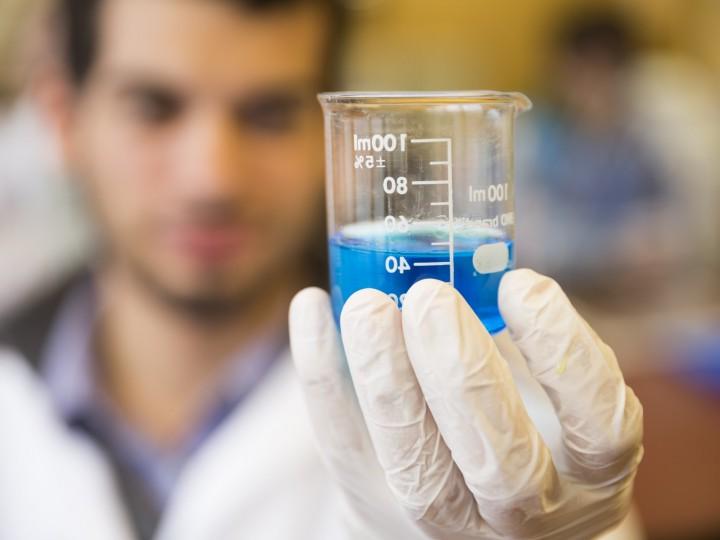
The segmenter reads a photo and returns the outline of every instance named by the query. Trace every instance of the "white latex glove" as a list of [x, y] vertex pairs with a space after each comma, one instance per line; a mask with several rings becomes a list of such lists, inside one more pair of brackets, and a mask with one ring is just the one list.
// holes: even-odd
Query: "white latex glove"
[[[436, 280], [419, 281], [408, 291], [402, 313], [384, 293], [369, 289], [354, 294], [346, 303], [341, 318], [343, 354], [326, 292], [308, 288], [297, 295], [290, 308], [291, 347], [322, 453], [330, 469], [348, 497], [348, 536], [360, 539], [463, 538], [591, 538], [619, 523], [629, 510], [634, 475], [642, 454], [642, 406], [624, 381], [613, 352], [576, 312], [556, 282], [528, 270], [508, 272], [501, 283], [498, 302], [511, 336], [531, 372], [551, 400], [561, 427], [561, 437], [546, 436], [547, 445], [529, 416], [505, 358], [472, 310], [450, 285]], [[346, 375], [345, 357], [353, 380]]]

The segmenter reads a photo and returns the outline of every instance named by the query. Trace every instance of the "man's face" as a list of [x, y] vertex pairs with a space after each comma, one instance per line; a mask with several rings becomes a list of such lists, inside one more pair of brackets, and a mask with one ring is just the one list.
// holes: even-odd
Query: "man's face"
[[622, 113], [622, 70], [613, 59], [610, 52], [598, 46], [596, 49], [573, 53], [565, 53], [559, 60], [559, 75], [556, 79], [561, 98], [565, 106], [578, 122], [591, 131], [603, 131], [615, 125], [618, 115]]
[[88, 78], [76, 92], [65, 139], [69, 160], [84, 187], [103, 234], [111, 265], [131, 271], [172, 299], [188, 302], [236, 304], [297, 267], [299, 256], [317, 224], [322, 176], [322, 120], [314, 95], [321, 83], [325, 61], [327, 24], [324, 14], [310, 7], [254, 13], [241, 10], [227, 2], [195, 0], [106, 0], [100, 12], [98, 50]]

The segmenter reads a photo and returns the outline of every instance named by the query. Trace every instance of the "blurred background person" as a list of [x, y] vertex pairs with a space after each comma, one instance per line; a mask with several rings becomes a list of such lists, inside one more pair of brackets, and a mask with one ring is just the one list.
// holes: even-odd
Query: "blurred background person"
[[[717, 75], [681, 47], [668, 45], [669, 37], [641, 31], [652, 13], [620, 3], [596, 2], [559, 10], [555, 21], [547, 24], [545, 64], [548, 73], [535, 81], [537, 104], [519, 144], [517, 244], [520, 264], [543, 269], [570, 289], [576, 303], [598, 331], [616, 348], [645, 406], [648, 453], [637, 483], [637, 499], [651, 538], [709, 538], [717, 535], [720, 500], [712, 486], [720, 480], [720, 467], [712, 456], [720, 450], [720, 408], [717, 401], [720, 366], [719, 250], [720, 214], [720, 95]], [[705, 16], [718, 14], [700, 1], [679, 6], [674, 16], [688, 26]], [[667, 493], [687, 493], [679, 501]], [[713, 54], [707, 44], [703, 52]]]
[[[549, 101], [537, 103], [531, 143], [524, 146], [532, 154], [521, 168], [518, 189], [519, 236], [523, 244], [519, 262], [554, 276], [576, 294], [625, 297], [632, 293], [639, 302], [656, 291], [654, 278], [668, 268], [674, 258], [684, 257], [691, 242], [679, 242], [688, 235], [679, 221], [685, 212], [673, 211], [668, 173], [649, 152], [632, 125], [632, 107], [628, 81], [637, 51], [637, 36], [629, 22], [615, 10], [583, 10], [570, 16], [556, 32], [547, 80]], [[638, 297], [641, 289], [647, 294]]]

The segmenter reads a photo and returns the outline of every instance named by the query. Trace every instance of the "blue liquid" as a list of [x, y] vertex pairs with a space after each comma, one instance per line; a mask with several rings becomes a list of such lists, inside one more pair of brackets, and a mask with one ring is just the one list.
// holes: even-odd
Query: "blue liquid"
[[[443, 237], [447, 240], [447, 233], [412, 235], [384, 235], [374, 234], [345, 236], [342, 232], [330, 238], [329, 244], [331, 292], [334, 314], [337, 321], [344, 304], [353, 293], [364, 288], [374, 288], [389, 294], [401, 308], [403, 296], [416, 281], [429, 278], [450, 282], [450, 268], [446, 266], [430, 266], [416, 267], [414, 263], [445, 262], [449, 259], [447, 247], [432, 247], [431, 243]], [[514, 266], [513, 243], [500, 238], [475, 234], [455, 234], [454, 269], [455, 287], [460, 292], [490, 333], [496, 333], [504, 328], [505, 324], [498, 310], [498, 290], [501, 279], [505, 272]], [[507, 268], [502, 271], [486, 274], [478, 273], [473, 264], [473, 255], [479, 245], [505, 241], [510, 255]], [[387, 257], [394, 257], [398, 262], [403, 256], [410, 268], [405, 268], [402, 273], [397, 268], [393, 273], [387, 270]], [[389, 267], [395, 269], [394, 260]]]

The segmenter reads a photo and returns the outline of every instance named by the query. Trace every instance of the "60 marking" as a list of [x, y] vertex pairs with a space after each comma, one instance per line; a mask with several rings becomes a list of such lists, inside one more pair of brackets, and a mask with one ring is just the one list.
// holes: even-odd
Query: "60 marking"
[[391, 215], [386, 216], [384, 221], [385, 225], [385, 229], [389, 232], [396, 232], [404, 233], [408, 232], [409, 228], [409, 223], [406, 217], [401, 215], [396, 217]]

